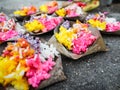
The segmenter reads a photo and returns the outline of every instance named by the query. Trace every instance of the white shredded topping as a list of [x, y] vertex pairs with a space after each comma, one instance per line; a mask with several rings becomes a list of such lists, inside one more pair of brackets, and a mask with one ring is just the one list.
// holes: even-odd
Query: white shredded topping
[[8, 74], [7, 76], [4, 76], [4, 78], [11, 78], [16, 74], [14, 73], [10, 73], [12, 74]]
[[[57, 57], [59, 53], [56, 49], [52, 44], [50, 46], [45, 43], [40, 43], [41, 55], [41, 57], [48, 58], [51, 56], [53, 58], [55, 58], [56, 55]], [[44, 62], [44, 59], [43, 60]]]
[[106, 17], [105, 20], [107, 23], [114, 23], [118, 21], [114, 18], [110, 18]]
[[24, 34], [26, 31], [20, 24], [16, 23], [16, 31], [19, 33]]
[[23, 51], [26, 52], [29, 50], [29, 47], [28, 47]]
[[16, 68], [16, 70], [19, 70], [21, 65], [19, 64], [21, 63], [19, 63]]
[[22, 51], [21, 47], [19, 50], [19, 54], [21, 59], [23, 58]]
[[11, 55], [10, 60], [14, 60], [14, 58], [16, 57], [12, 56]]
[[23, 69], [19, 74], [21, 76], [23, 76], [25, 72]]
[[76, 13], [80, 15], [81, 14], [83, 14], [82, 8], [81, 7], [77, 7], [76, 12]]

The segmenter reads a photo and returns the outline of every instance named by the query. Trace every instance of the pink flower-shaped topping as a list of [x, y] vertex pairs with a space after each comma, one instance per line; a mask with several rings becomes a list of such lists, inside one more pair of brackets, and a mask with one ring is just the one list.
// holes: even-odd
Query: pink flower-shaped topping
[[49, 5], [48, 8], [48, 13], [50, 14], [55, 12], [58, 8], [58, 6], [52, 7], [52, 9]]
[[50, 77], [49, 71], [53, 69], [52, 68], [55, 64], [55, 62], [53, 62], [51, 56], [50, 59], [49, 57], [47, 61], [46, 59], [46, 61], [42, 63], [40, 59], [40, 55], [38, 54], [36, 54], [34, 58], [28, 59], [27, 60], [27, 65], [30, 67], [26, 74], [26, 75], [28, 79], [29, 84], [33, 86], [34, 87], [38, 87], [38, 86], [42, 80], [49, 79]]
[[0, 40], [1, 41], [5, 41], [17, 35], [17, 32], [13, 30], [10, 30], [6, 32], [0, 32], [0, 37], [1, 35]]
[[120, 30], [120, 22], [116, 22], [112, 23], [108, 23], [106, 26], [106, 31], [108, 32], [112, 32]]
[[96, 37], [91, 34], [91, 33], [83, 31], [82, 30], [79, 34], [78, 38], [74, 39], [73, 42], [73, 47], [72, 52], [78, 54], [80, 54], [86, 52], [88, 48], [96, 39]]
[[47, 72], [49, 72], [47, 71], [54, 69], [52, 68], [55, 64], [56, 63], [52, 61], [52, 57], [48, 58], [48, 60], [44, 62], [42, 66], [43, 66], [42, 69]]
[[61, 20], [62, 22], [62, 17], [50, 17], [52, 18], [48, 17], [46, 18], [40, 18], [39, 20], [45, 27], [46, 28], [42, 31], [44, 31], [48, 30], [47, 31], [54, 29], [59, 23], [60, 25]]

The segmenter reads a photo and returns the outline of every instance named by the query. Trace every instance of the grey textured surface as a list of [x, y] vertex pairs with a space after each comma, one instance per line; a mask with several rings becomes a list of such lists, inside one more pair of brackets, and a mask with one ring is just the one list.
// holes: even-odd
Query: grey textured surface
[[[42, 90], [120, 90], [120, 51], [120, 36], [103, 35], [103, 37], [106, 43], [110, 50], [107, 52], [96, 53], [82, 58], [76, 61], [74, 61], [64, 56], [62, 56], [63, 65], [64, 71], [68, 79], [66, 81], [60, 82], [45, 88]], [[2, 11], [9, 15], [10, 16], [13, 11], [18, 8], [25, 5], [33, 5], [31, 4], [38, 6], [47, 1], [39, 0], [0, 0], [0, 11]], [[109, 11], [111, 14], [111, 16], [115, 16], [116, 18], [120, 20], [120, 4], [116, 4], [109, 7], [102, 7], [95, 10], [92, 12], [101, 11]], [[40, 36], [43, 37], [44, 37], [48, 40], [52, 35], [52, 32], [45, 35]]]

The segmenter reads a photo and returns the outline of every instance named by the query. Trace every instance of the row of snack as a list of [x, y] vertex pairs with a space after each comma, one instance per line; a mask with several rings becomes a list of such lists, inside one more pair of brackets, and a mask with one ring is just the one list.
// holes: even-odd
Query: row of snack
[[[116, 20], [117, 19], [113, 17], [109, 17], [109, 12], [100, 12], [92, 14], [89, 14], [82, 8], [85, 7], [84, 3], [80, 2], [68, 2], [61, 5], [61, 7], [60, 7], [58, 2], [57, 1], [53, 1], [48, 3], [47, 3], [40, 6], [40, 10], [35, 12], [32, 11], [34, 6], [26, 7], [24, 7], [19, 10], [15, 11], [13, 16], [19, 21], [21, 20], [24, 23], [22, 23], [27, 31], [31, 33], [40, 34], [42, 34], [39, 32], [46, 32], [54, 29], [62, 20], [62, 19], [66, 20], [70, 20], [74, 21], [79, 20], [82, 22], [87, 23], [93, 27], [97, 28], [99, 30], [104, 33], [113, 34], [119, 34], [120, 27], [119, 26], [120, 22]], [[23, 12], [27, 14], [21, 15]], [[51, 13], [47, 13], [51, 11], [53, 12]], [[49, 8], [48, 10], [47, 8], [48, 6]], [[58, 7], [55, 9], [53, 8]], [[28, 12], [32, 12], [33, 13], [31, 13]], [[32, 27], [32, 28], [30, 27], [31, 25]], [[50, 10], [53, 9], [55, 10]], [[20, 13], [15, 13], [18, 12]], [[46, 10], [45, 8], [46, 7]], [[48, 24], [50, 25], [47, 25]]]
[[[37, 8], [33, 6], [28, 7], [24, 7], [21, 9], [14, 12], [14, 17], [10, 18], [5, 14], [4, 13], [0, 13], [0, 53], [1, 53], [0, 58], [0, 84], [2, 84], [4, 88], [13, 88], [13, 87], [17, 90], [19, 90], [40, 89], [52, 84], [66, 79], [66, 76], [64, 75], [61, 58], [61, 54], [68, 57], [73, 59], [74, 60], [78, 60], [82, 57], [93, 53], [103, 51], [107, 51], [108, 49], [101, 35], [101, 32], [107, 34], [115, 34], [119, 35], [120, 29], [120, 25], [119, 27], [120, 22], [113, 18], [107, 16], [108, 14], [107, 12], [91, 14], [86, 13], [83, 9], [84, 6], [82, 2], [70, 2], [65, 5], [61, 6], [63, 7], [58, 8], [59, 3], [57, 1], [53, 1], [46, 4], [44, 4], [40, 7], [40, 11], [37, 11]], [[39, 36], [43, 34], [47, 34], [52, 31], [53, 35], [48, 41], [42, 40], [38, 37], [35, 35]]]

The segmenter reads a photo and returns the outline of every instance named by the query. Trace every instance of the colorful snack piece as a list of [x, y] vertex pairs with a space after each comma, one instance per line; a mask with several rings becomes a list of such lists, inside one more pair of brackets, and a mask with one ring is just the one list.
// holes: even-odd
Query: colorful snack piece
[[[17, 90], [29, 90], [30, 85], [34, 88], [38, 88], [39, 86], [43, 81], [48, 79], [51, 78], [51, 74], [49, 72], [53, 70], [53, 69], [56, 64], [55, 57], [58, 57], [59, 55], [60, 54], [56, 51], [56, 47], [55, 49], [51, 44], [50, 46], [46, 44], [40, 42], [37, 38], [35, 39], [34, 39], [27, 34], [28, 35], [22, 35], [21, 33], [20, 37], [22, 37], [18, 39], [17, 42], [13, 43], [9, 43], [8, 45], [3, 52], [2, 56], [0, 58], [0, 82], [3, 86], [12, 85]], [[35, 46], [37, 45], [38, 47]], [[31, 44], [32, 42], [32, 46]]]
[[88, 15], [87, 18], [87, 22], [92, 26], [97, 28], [102, 31], [108, 32], [112, 32], [119, 31], [120, 29], [120, 22], [118, 21], [114, 18], [110, 18], [105, 15], [107, 14], [102, 13], [98, 13], [93, 15]]
[[34, 16], [29, 20], [31, 21], [26, 22], [24, 26], [28, 32], [38, 33], [51, 31], [52, 30], [58, 25], [61, 23], [62, 19], [62, 17], [55, 17], [49, 16], [45, 14], [40, 15], [42, 16]]
[[27, 7], [22, 7], [20, 10], [14, 11], [14, 15], [21, 16], [27, 16], [33, 14], [35, 14], [37, 12], [37, 8], [34, 6], [31, 6]]
[[68, 6], [64, 8], [58, 9], [56, 12], [56, 13], [58, 16], [67, 17], [74, 17], [79, 16], [84, 13], [82, 10], [83, 9], [79, 6], [77, 5], [79, 4], [74, 4], [76, 3], [73, 4]]
[[58, 8], [58, 3], [56, 1], [52, 1], [50, 2], [49, 2], [45, 4], [40, 6], [40, 11], [44, 13], [51, 14], [55, 12]]
[[59, 29], [59, 33], [56, 33], [55, 36], [59, 43], [63, 44], [67, 49], [72, 51], [73, 53], [78, 54], [85, 53], [89, 47], [90, 46], [95, 42], [97, 38], [93, 35], [92, 35], [91, 31], [88, 30], [88, 25], [86, 24], [80, 23], [82, 22], [77, 22], [72, 25], [73, 26], [68, 28], [68, 29], [64, 27], [64, 23], [67, 23], [65, 22], [64, 21], [63, 25], [61, 25]]
[[0, 13], [0, 37], [1, 35], [0, 39], [0, 43], [1, 43], [8, 40], [9, 39], [17, 35], [17, 32], [15, 31], [16, 29], [16, 24], [14, 20], [15, 19], [8, 19], [8, 18], [4, 13]]

